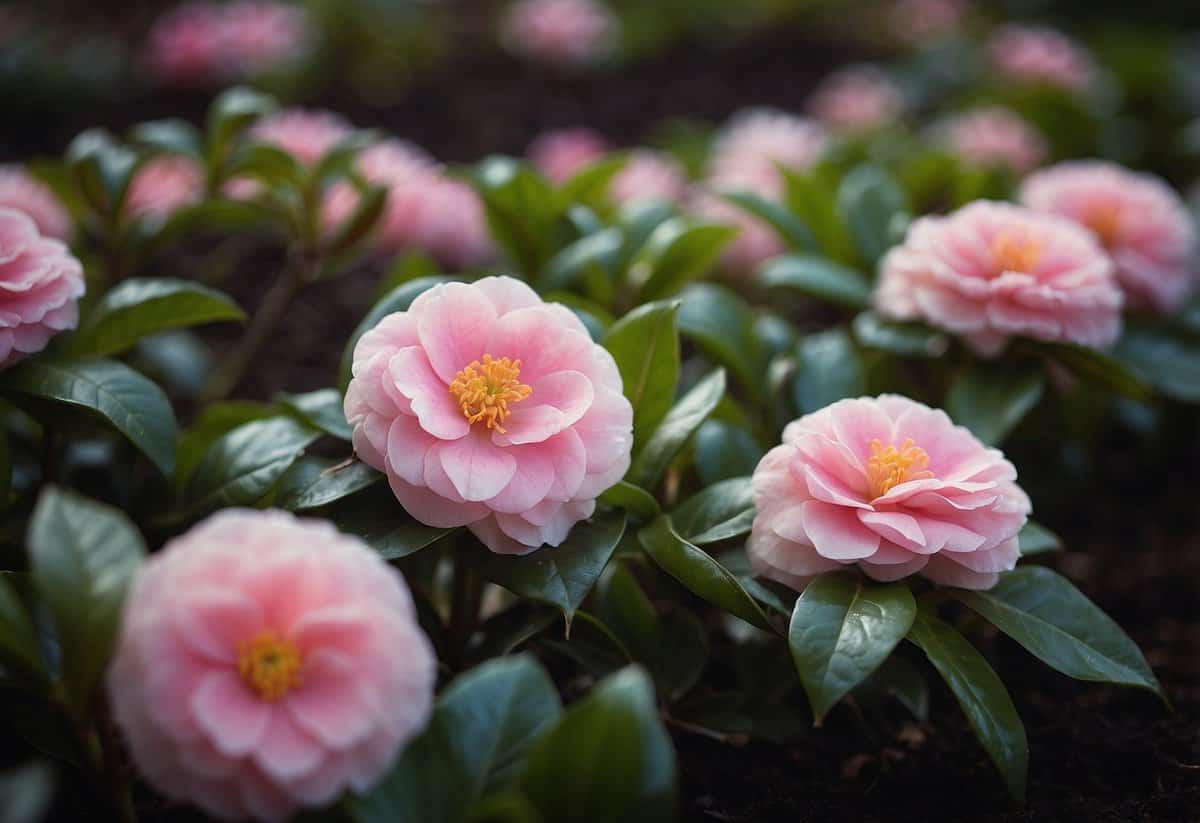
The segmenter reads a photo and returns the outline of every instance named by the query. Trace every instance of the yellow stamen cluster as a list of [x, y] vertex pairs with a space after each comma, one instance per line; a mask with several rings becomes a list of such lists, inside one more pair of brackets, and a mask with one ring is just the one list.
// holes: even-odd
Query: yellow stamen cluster
[[291, 641], [279, 638], [272, 630], [263, 630], [252, 639], [239, 644], [238, 671], [245, 683], [265, 701], [276, 701], [301, 684], [302, 655]]
[[929, 463], [929, 456], [924, 450], [916, 446], [911, 438], [906, 438], [899, 449], [890, 445], [885, 448], [879, 439], [873, 439], [870, 444], [872, 453], [866, 468], [867, 479], [872, 498], [880, 497], [899, 484], [913, 480], [933, 478], [934, 474], [926, 469]]
[[1084, 216], [1084, 224], [1094, 232], [1105, 247], [1110, 248], [1118, 243], [1121, 237], [1123, 220], [1120, 207], [1116, 204], [1106, 203], [1097, 205], [1088, 210]]
[[992, 241], [991, 248], [997, 272], [1011, 271], [1015, 272], [1030, 273], [1041, 257], [1042, 245], [1035, 239], [1023, 233], [1006, 231], [998, 234]]
[[484, 421], [488, 429], [504, 432], [503, 422], [511, 412], [510, 406], [532, 395], [532, 387], [519, 382], [521, 361], [503, 357], [495, 360], [490, 354], [484, 354], [482, 362], [475, 360], [458, 372], [449, 386], [449, 391], [455, 398], [469, 423]]

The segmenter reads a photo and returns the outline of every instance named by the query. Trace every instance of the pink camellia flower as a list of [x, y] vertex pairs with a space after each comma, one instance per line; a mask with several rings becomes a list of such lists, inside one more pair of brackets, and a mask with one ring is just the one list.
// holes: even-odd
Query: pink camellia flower
[[616, 33], [616, 20], [606, 6], [592, 0], [519, 0], [509, 8], [502, 26], [506, 43], [513, 52], [527, 57], [565, 65], [580, 65], [594, 62], [608, 54], [613, 47]]
[[42, 236], [33, 220], [23, 212], [0, 206], [0, 368], [7, 367], [28, 354], [41, 351], [56, 333], [76, 327], [78, 320], [78, 301], [86, 289], [81, 264], [60, 240]]
[[820, 83], [808, 102], [809, 113], [833, 129], [851, 132], [867, 131], [879, 128], [897, 120], [904, 111], [904, 97], [899, 87], [876, 65], [856, 65], [844, 68], [831, 74]]
[[231, 67], [240, 75], [255, 75], [298, 60], [308, 52], [311, 44], [312, 34], [306, 12], [300, 7], [287, 3], [268, 0], [238, 0], [225, 6], [222, 18], [222, 50]]
[[526, 284], [509, 277], [486, 277], [472, 284], [453, 283], [437, 286], [419, 296], [407, 311], [392, 314], [361, 338], [354, 351], [353, 378], [346, 393], [345, 414], [353, 428], [354, 449], [362, 460], [386, 473], [399, 503], [417, 520], [436, 527], [467, 526], [492, 552], [523, 555], [544, 545], [559, 546], [577, 522], [591, 516], [597, 496], [622, 478], [630, 463], [632, 440], [632, 406], [622, 393], [622, 379], [610, 354], [592, 341], [579, 319], [563, 305], [543, 302]]
[[949, 117], [933, 128], [933, 141], [972, 165], [983, 166], [1005, 166], [1020, 174], [1028, 172], [1043, 162], [1048, 152], [1045, 139], [1033, 126], [1011, 110], [997, 106], [979, 108]]
[[815, 121], [768, 109], [753, 109], [737, 114], [719, 137], [715, 145], [705, 186], [708, 191], [698, 197], [694, 209], [699, 216], [731, 224], [739, 229], [738, 235], [724, 252], [724, 263], [732, 270], [745, 273], [752, 270], [765, 260], [781, 253], [785, 248], [774, 231], [767, 224], [708, 192], [724, 189], [749, 191], [767, 199], [779, 199], [785, 189], [779, 166], [802, 172], [814, 165], [828, 146], [828, 135], [822, 126]]
[[130, 184], [125, 206], [131, 214], [139, 217], [164, 218], [180, 208], [197, 202], [201, 199], [203, 191], [203, 172], [192, 158], [180, 155], [160, 155], [149, 160], [138, 169]]
[[988, 448], [964, 427], [954, 425], [946, 414], [899, 395], [842, 400], [788, 424], [781, 444], [767, 453], [755, 469], [752, 479], [756, 513], [747, 547], [754, 571], [801, 591], [815, 575], [856, 565], [873, 580], [892, 581], [918, 573], [941, 584], [977, 590], [992, 588], [1001, 572], [1013, 569], [1019, 556], [1018, 535], [1031, 509], [1029, 498], [1016, 484], [1016, 470], [999, 450]]
[[1015, 25], [1002, 26], [991, 37], [987, 46], [991, 62], [1005, 79], [1041, 84], [1071, 92], [1082, 92], [1092, 83], [1095, 72], [1090, 55], [1070, 38], [1058, 31], [1047, 27]]
[[219, 819], [283, 820], [302, 807], [327, 805], [349, 786], [360, 792], [371, 788], [401, 747], [425, 726], [430, 714], [437, 664], [430, 644], [418, 625], [414, 605], [404, 580], [361, 541], [339, 533], [328, 522], [298, 519], [284, 511], [233, 510], [213, 515], [150, 558], [137, 576], [126, 603], [122, 630], [107, 682], [116, 721], [127, 737], [134, 762], [149, 781], [169, 797], [194, 803]]
[[601, 157], [610, 148], [606, 140], [594, 131], [584, 128], [571, 128], [547, 132], [537, 137], [529, 147], [528, 156], [535, 168], [555, 183], [563, 183], [589, 163]]
[[1108, 252], [1116, 265], [1116, 276], [1131, 306], [1167, 314], [1179, 309], [1197, 284], [1197, 231], [1186, 206], [1177, 193], [1156, 176], [1133, 172], [1114, 164], [1097, 161], [1080, 161], [1060, 164], [1030, 176], [1021, 187], [1020, 200], [1032, 209], [1064, 216], [1090, 229]]
[[257, 142], [274, 146], [290, 154], [299, 162], [306, 165], [313, 165], [332, 148], [352, 133], [352, 128], [342, 117], [327, 111], [292, 108], [269, 115], [257, 123], [250, 131], [250, 138]]
[[0, 167], [0, 208], [11, 208], [23, 212], [33, 220], [42, 236], [67, 241], [72, 233], [72, 222], [71, 217], [52, 190], [21, 166], [8, 165]]
[[205, 85], [221, 79], [225, 71], [224, 37], [225, 33], [220, 7], [207, 2], [189, 2], [171, 9], [155, 20], [149, 32], [146, 47], [146, 62], [153, 76], [162, 78], [165, 82], [178, 85]]
[[1115, 278], [1112, 261], [1087, 230], [1066, 219], [1007, 203], [976, 201], [948, 215], [918, 218], [909, 228], [904, 243], [890, 250], [882, 262], [873, 304], [882, 316], [898, 320], [923, 320], [961, 336], [981, 355], [996, 355], [1012, 336], [1073, 343], [1091, 347], [1107, 347], [1118, 338], [1121, 328], [1122, 295]]
[[610, 194], [614, 202], [622, 205], [638, 201], [655, 200], [675, 203], [684, 199], [688, 185], [687, 177], [681, 165], [667, 154], [655, 150], [639, 148], [630, 151], [625, 165], [614, 178], [610, 187]]
[[891, 11], [891, 29], [901, 41], [914, 46], [923, 46], [958, 33], [962, 28], [969, 11], [969, 4], [964, 0], [896, 0]]

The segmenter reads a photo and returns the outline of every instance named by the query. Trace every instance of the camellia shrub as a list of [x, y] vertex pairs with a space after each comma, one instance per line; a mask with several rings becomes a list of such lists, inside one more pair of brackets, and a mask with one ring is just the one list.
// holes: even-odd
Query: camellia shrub
[[[78, 135], [60, 161], [0, 175], [0, 479], [9, 547], [0, 584], [0, 639], [5, 713], [32, 746], [63, 763], [63, 778], [93, 786], [117, 819], [169, 818], [187, 804], [220, 819], [281, 820], [303, 814], [361, 821], [667, 821], [681, 808], [673, 734], [802, 743], [845, 703], [926, 719], [932, 679], [944, 680], [1014, 802], [1021, 803], [1031, 768], [1025, 729], [1001, 677], [975, 642], [992, 627], [1065, 676], [1166, 694], [1132, 639], [1041, 556], [1064, 547], [1036, 518], [1040, 501], [1012, 455], [1037, 455], [1031, 477], [1053, 477], [1068, 451], [1085, 462], [1114, 419], [1166, 418], [1200, 400], [1195, 228], [1178, 195], [1159, 179], [1098, 160], [1037, 167], [1051, 147], [1017, 112], [995, 107], [907, 124], [902, 88], [877, 67], [858, 67], [823, 86], [808, 117], [759, 109], [732, 117], [699, 167], [654, 149], [612, 150], [600, 136], [577, 130], [539, 139], [531, 163], [499, 155], [456, 169], [396, 137], [359, 130], [333, 113], [284, 109], [262, 93], [236, 87], [216, 97], [202, 127], [173, 119]], [[359, 290], [367, 277], [379, 290], [347, 339], [275, 339], [299, 297], [334, 282]], [[1047, 31], [1007, 29], [989, 55], [1046, 94], [1080, 94], [1099, 69], [1081, 54], [1063, 66], [1045, 58]], [[288, 360], [335, 352], [320, 388], [265, 397], [256, 379]], [[35, 765], [15, 779], [30, 787], [46, 775]]]

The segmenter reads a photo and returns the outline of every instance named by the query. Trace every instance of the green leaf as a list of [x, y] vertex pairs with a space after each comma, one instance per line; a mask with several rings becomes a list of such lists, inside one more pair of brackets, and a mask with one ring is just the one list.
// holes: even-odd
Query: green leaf
[[325, 244], [325, 253], [330, 256], [344, 254], [368, 237], [375, 228], [387, 204], [388, 198], [388, 188], [372, 185], [362, 192], [353, 210], [333, 232]]
[[948, 624], [922, 609], [914, 621], [907, 638], [922, 649], [951, 690], [989, 756], [1000, 772], [1011, 796], [1020, 803], [1024, 800], [1028, 768], [1028, 745], [1024, 727], [1008, 693], [1003, 684], [984, 658], [964, 637]]
[[735, 575], [702, 550], [680, 537], [674, 528], [670, 516], [663, 515], [637, 533], [642, 546], [660, 568], [697, 596], [756, 627], [772, 632], [776, 630], [757, 603], [742, 586]]
[[339, 366], [338, 379], [338, 387], [344, 391], [350, 381], [354, 350], [359, 340], [365, 333], [373, 328], [386, 316], [395, 312], [407, 310], [416, 297], [431, 288], [442, 283], [451, 282], [453, 278], [443, 277], [422, 277], [405, 283], [395, 288], [375, 304], [355, 329], [348, 340]]
[[171, 118], [140, 123], [130, 131], [130, 141], [152, 150], [161, 153], [185, 155], [197, 160], [201, 159], [203, 138], [197, 129], [187, 121], [177, 118]]
[[755, 327], [755, 313], [746, 301], [724, 287], [711, 284], [697, 284], [684, 291], [678, 317], [678, 329], [719, 365], [726, 367], [740, 382], [744, 389], [754, 397], [760, 396], [767, 365], [767, 359]]
[[636, 454], [627, 475], [629, 481], [644, 488], [654, 488], [671, 462], [695, 431], [716, 407], [725, 393], [725, 371], [719, 368], [703, 379], [677, 402], [670, 410], [645, 444]]
[[299, 511], [328, 505], [362, 490], [382, 480], [384, 475], [360, 461], [335, 461], [327, 458], [303, 457], [292, 464], [279, 480], [275, 493], [274, 505], [292, 511]]
[[633, 405], [635, 445], [644, 442], [657, 427], [670, 408], [673, 400], [680, 367], [679, 343], [676, 325], [677, 302], [660, 302], [640, 306], [614, 323], [604, 338], [604, 346], [614, 357], [622, 378], [624, 394]]
[[1114, 351], [1114, 356], [1132, 369], [1138, 377], [1152, 385], [1164, 395], [1183, 402], [1200, 403], [1200, 335], [1195, 331], [1165, 326], [1150, 326], [1145, 324], [1129, 323]]
[[626, 520], [624, 512], [614, 511], [577, 524], [563, 543], [556, 547], [545, 546], [522, 557], [501, 555], [479, 548], [477, 569], [484, 578], [518, 595], [558, 607], [569, 622], [605, 568], [625, 530]]
[[855, 257], [853, 242], [845, 225], [839, 215], [834, 194], [816, 174], [801, 175], [784, 167], [778, 167], [785, 182], [785, 199], [789, 210], [812, 231], [819, 243], [819, 249], [832, 259], [843, 261], [851, 260]]
[[694, 280], [708, 272], [716, 263], [725, 246], [736, 233], [736, 229], [722, 224], [698, 223], [689, 218], [677, 217], [666, 220], [657, 226], [638, 254], [631, 270], [631, 279], [640, 284], [639, 302], [651, 301], [672, 295]]
[[207, 133], [210, 152], [217, 157], [223, 157], [226, 148], [230, 141], [260, 117], [270, 113], [278, 107], [274, 98], [245, 87], [234, 87], [223, 92], [215, 98], [208, 111], [207, 124]]
[[297, 395], [289, 394], [279, 395], [278, 400], [286, 408], [297, 415], [302, 421], [330, 435], [349, 442], [352, 437], [352, 430], [345, 417], [342, 394], [336, 389], [328, 388]]
[[164, 278], [160, 279], [133, 279], [122, 282], [107, 293], [88, 313], [71, 343], [71, 350], [78, 354], [107, 355], [127, 350], [143, 338], [166, 330], [225, 320], [243, 321], [246, 315], [231, 298], [221, 292], [192, 282]]
[[744, 428], [718, 420], [709, 419], [702, 424], [693, 438], [694, 461], [696, 470], [702, 482], [708, 486], [730, 478], [751, 474], [764, 453], [754, 436]]
[[220, 436], [211, 444], [188, 481], [183, 495], [189, 511], [194, 513], [223, 507], [254, 505], [269, 491], [310, 444], [319, 437], [319, 432], [290, 418], [276, 417], [243, 424]]
[[49, 763], [44, 761], [34, 761], [21, 766], [8, 769], [0, 774], [0, 823], [41, 823], [47, 819], [54, 796], [55, 774]]
[[74, 137], [66, 151], [65, 160], [85, 201], [97, 212], [107, 216], [116, 215], [121, 212], [131, 179], [138, 165], [139, 159], [138, 154], [115, 140], [109, 133], [102, 129], [89, 129]]
[[915, 322], [902, 323], [885, 321], [873, 312], [867, 311], [856, 316], [852, 325], [854, 336], [862, 345], [881, 350], [903, 357], [937, 358], [945, 354], [950, 347], [950, 339], [947, 335], [924, 324]]
[[179, 438], [174, 485], [176, 489], [181, 489], [213, 442], [221, 436], [243, 424], [256, 420], [279, 417], [279, 410], [273, 406], [249, 401], [229, 401], [206, 406], [192, 427]]
[[546, 290], [571, 288], [581, 281], [588, 271], [598, 271], [606, 278], [611, 278], [616, 269], [625, 239], [619, 228], [608, 228], [584, 236], [562, 249], [547, 262], [541, 280], [541, 289]]
[[474, 169], [471, 179], [483, 202], [492, 236], [528, 279], [536, 278], [553, 251], [552, 238], [553, 223], [562, 212], [562, 200], [548, 182], [522, 162], [508, 157], [493, 156], [485, 159]]
[[799, 341], [796, 348], [797, 369], [791, 379], [792, 398], [799, 414], [811, 413], [841, 399], [864, 395], [867, 389], [866, 371], [860, 354], [844, 328], [836, 328], [806, 336]]
[[975, 363], [956, 378], [948, 391], [946, 399], [946, 411], [956, 423], [967, 426], [985, 444], [998, 445], [1038, 403], [1043, 393], [1045, 380], [1042, 368], [1036, 363], [1020, 364], [1008, 362], [1003, 365]]
[[1001, 576], [999, 582], [989, 591], [953, 591], [954, 596], [977, 612], [1052, 668], [1076, 679], [1134, 686], [1154, 692], [1165, 700], [1165, 694], [1135, 643], [1103, 612], [1066, 579], [1049, 568], [1038, 566], [1023, 566]]
[[14, 663], [26, 671], [38, 675], [44, 675], [45, 668], [34, 624], [26, 608], [9, 582], [6, 575], [0, 575], [0, 657], [6, 664]]
[[783, 205], [755, 194], [749, 191], [724, 190], [717, 193], [720, 197], [765, 222], [774, 230], [789, 248], [810, 251], [818, 251], [819, 245], [813, 233], [805, 223]]
[[1098, 350], [1072, 344], [1030, 343], [1035, 350], [1057, 361], [1086, 382], [1115, 393], [1135, 399], [1147, 399], [1151, 394], [1146, 383], [1121, 361]]
[[18, 403], [25, 397], [49, 400], [86, 411], [107, 421], [141, 451], [168, 477], [173, 475], [175, 459], [176, 421], [170, 404], [160, 388], [141, 374], [118, 362], [109, 360], [40, 357], [26, 361], [4, 374], [0, 381], [0, 391], [16, 396], [13, 400]]
[[868, 263], [875, 264], [896, 241], [896, 221], [906, 222], [908, 218], [906, 194], [891, 176], [879, 166], [865, 164], [854, 169], [843, 178], [837, 194], [837, 207], [860, 253]]
[[709, 486], [680, 504], [671, 514], [671, 519], [678, 534], [693, 544], [703, 545], [741, 536], [749, 532], [754, 516], [754, 499], [750, 476], [727, 479]]
[[906, 584], [866, 585], [852, 577], [838, 574], [825, 574], [815, 578], [796, 601], [789, 628], [788, 641], [794, 663], [818, 724], [842, 697], [872, 674], [888, 657], [909, 631], [917, 611], [916, 603]]
[[652, 683], [642, 668], [630, 666], [603, 680], [587, 695], [569, 708], [558, 725], [531, 749], [522, 783], [523, 791], [541, 813], [543, 820], [579, 823], [612, 823], [616, 821], [667, 821], [675, 819], [677, 771], [671, 741], [660, 720]]
[[1058, 535], [1035, 521], [1028, 520], [1019, 533], [1020, 555], [1024, 557], [1048, 552], [1061, 550], [1063, 546], [1062, 540]]
[[40, 596], [51, 610], [62, 655], [62, 676], [77, 718], [85, 718], [90, 709], [95, 690], [112, 652], [119, 628], [121, 611], [128, 586], [147, 551], [138, 529], [120, 511], [50, 485], [41, 495], [31, 517], [28, 538], [32, 575]]
[[428, 728], [406, 747], [384, 780], [366, 796], [352, 797], [348, 804], [353, 819], [362, 823], [460, 823], [484, 800], [505, 790], [518, 778], [530, 749], [558, 720], [563, 710], [554, 683], [532, 657], [523, 655], [493, 660], [458, 676], [439, 697]]
[[451, 528], [441, 528], [424, 525], [414, 520], [396, 501], [390, 489], [381, 484], [337, 502], [328, 514], [340, 531], [360, 537], [386, 560], [395, 560], [406, 557], [430, 546], [458, 530]]
[[618, 153], [603, 156], [586, 164], [559, 187], [563, 202], [572, 203], [597, 204], [605, 200], [611, 183], [627, 164], [628, 157]]
[[600, 495], [600, 501], [623, 509], [644, 521], [656, 517], [661, 511], [657, 500], [646, 490], [629, 482], [621, 481]]
[[795, 254], [775, 258], [767, 263], [758, 274], [759, 281], [768, 288], [792, 290], [811, 297], [857, 309], [864, 309], [869, 306], [872, 287], [867, 277], [857, 270], [817, 255]]

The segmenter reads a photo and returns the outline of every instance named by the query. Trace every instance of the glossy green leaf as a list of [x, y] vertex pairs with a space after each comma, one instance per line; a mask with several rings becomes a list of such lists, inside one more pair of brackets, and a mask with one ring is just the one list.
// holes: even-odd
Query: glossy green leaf
[[796, 370], [790, 381], [792, 399], [798, 412], [804, 414], [813, 412], [841, 399], [862, 396], [867, 391], [866, 372], [860, 353], [844, 329], [836, 328], [809, 335], [800, 340], [796, 348]]
[[1035, 521], [1028, 520], [1019, 534], [1020, 554], [1024, 557], [1048, 552], [1061, 550], [1063, 545], [1062, 539], [1055, 533]]
[[855, 257], [854, 244], [847, 229], [838, 212], [835, 194], [816, 174], [802, 175], [789, 169], [780, 167], [780, 172], [785, 182], [785, 199], [788, 209], [811, 230], [820, 245], [818, 251], [823, 251], [829, 258], [845, 262]]
[[5, 575], [0, 575], [0, 659], [7, 664], [14, 664], [31, 673], [42, 675], [45, 669], [34, 624], [29, 613]]
[[243, 424], [257, 420], [280, 417], [278, 409], [271, 405], [248, 401], [227, 401], [206, 406], [192, 427], [179, 437], [174, 485], [177, 489], [181, 489], [213, 442], [223, 435]]
[[618, 228], [608, 228], [586, 235], [562, 249], [547, 262], [541, 279], [542, 289], [564, 289], [572, 287], [583, 279], [588, 271], [598, 271], [607, 278], [612, 276], [617, 267], [625, 238]]
[[865, 309], [869, 306], [872, 287], [867, 277], [857, 270], [818, 255], [794, 254], [775, 258], [767, 263], [759, 272], [758, 279], [765, 287], [794, 291], [811, 297], [857, 309]]
[[415, 554], [457, 531], [457, 529], [427, 526], [416, 521], [399, 505], [391, 491], [385, 484], [375, 484], [370, 488], [336, 502], [327, 514], [339, 530], [359, 537], [387, 560], [395, 560]]
[[951, 339], [945, 334], [921, 323], [912, 322], [904, 323], [885, 321], [872, 311], [866, 311], [856, 316], [852, 325], [854, 336], [862, 345], [903, 357], [914, 357], [935, 358], [940, 357], [948, 351]]
[[129, 134], [131, 141], [154, 151], [162, 153], [186, 155], [194, 159], [200, 159], [203, 148], [203, 139], [199, 131], [191, 124], [179, 118], [170, 118], [141, 123], [132, 128]]
[[1114, 356], [1132, 369], [1136, 375], [1166, 396], [1185, 402], [1200, 403], [1200, 331], [1130, 322], [1114, 351]]
[[521, 783], [525, 794], [539, 810], [544, 820], [577, 823], [612, 823], [618, 821], [668, 821], [676, 818], [677, 770], [671, 740], [660, 720], [652, 682], [642, 669], [633, 665], [603, 680], [586, 696], [568, 708], [558, 726], [536, 743], [528, 756], [527, 769]]
[[94, 128], [82, 132], [73, 139], [66, 150], [65, 159], [81, 195], [92, 208], [103, 215], [115, 215], [121, 211], [131, 179], [139, 163], [138, 154], [115, 140], [109, 133], [102, 129]]
[[563, 183], [559, 190], [563, 201], [571, 203], [600, 204], [606, 199], [609, 188], [613, 180], [627, 164], [628, 157], [618, 153], [611, 153], [586, 164]]
[[532, 278], [539, 274], [552, 251], [552, 224], [562, 211], [562, 201], [550, 184], [521, 161], [506, 157], [495, 156], [483, 159], [470, 177], [483, 202], [492, 236], [527, 277]]
[[520, 774], [531, 748], [556, 724], [563, 710], [554, 684], [534, 659], [525, 655], [492, 660], [456, 678], [439, 697], [430, 724], [418, 738], [409, 743], [381, 783], [365, 796], [352, 797], [347, 804], [354, 820], [364, 823], [460, 823], [484, 800], [508, 789]]
[[1148, 385], [1133, 371], [1121, 361], [1112, 356], [1098, 350], [1070, 344], [1060, 344], [1038, 343], [1032, 347], [1040, 353], [1057, 361], [1086, 382], [1133, 399], [1147, 399], [1151, 394]]
[[334, 229], [325, 245], [326, 254], [331, 255], [345, 254], [371, 235], [385, 209], [388, 199], [388, 189], [382, 186], [369, 186], [360, 196], [352, 212]]
[[951, 385], [946, 398], [946, 410], [955, 423], [966, 426], [985, 444], [998, 445], [1038, 403], [1043, 393], [1045, 380], [1041, 364], [1033, 363], [1027, 364], [1007, 363], [1000, 365], [976, 363], [959, 375]]
[[444, 277], [422, 277], [399, 285], [375, 304], [355, 329], [348, 340], [340, 362], [338, 376], [338, 385], [343, 391], [350, 381], [354, 350], [359, 340], [365, 333], [373, 328], [386, 316], [395, 312], [407, 310], [414, 299], [429, 289], [444, 282], [451, 282], [452, 278]]
[[750, 476], [744, 476], [721, 481], [705, 488], [680, 504], [671, 514], [671, 519], [677, 533], [692, 544], [703, 545], [741, 536], [749, 532], [754, 515], [754, 499]]
[[529, 554], [521, 556], [507, 556], [479, 549], [477, 569], [484, 578], [518, 595], [558, 607], [569, 622], [605, 568], [625, 530], [626, 518], [624, 512], [614, 511], [598, 515], [574, 526], [566, 540], [557, 547], [545, 546]]
[[1004, 685], [980, 653], [960, 634], [948, 624], [922, 609], [914, 621], [907, 638], [921, 648], [949, 687], [988, 754], [1000, 772], [1011, 796], [1018, 802], [1024, 801], [1028, 767], [1028, 745], [1023, 724]]
[[755, 313], [748, 303], [729, 289], [713, 284], [697, 284], [682, 292], [678, 321], [679, 330], [719, 365], [723, 366], [738, 379], [743, 389], [753, 397], [760, 396], [767, 363], [766, 357], [755, 328]]
[[980, 614], [1049, 666], [1075, 679], [1135, 686], [1151, 691], [1166, 699], [1162, 689], [1137, 646], [1119, 626], [1066, 579], [1049, 568], [1038, 566], [1023, 566], [1002, 576], [996, 586], [987, 591], [954, 591], [954, 596]]
[[289, 394], [281, 394], [277, 400], [288, 410], [295, 413], [302, 421], [330, 435], [349, 442], [352, 436], [352, 430], [345, 416], [342, 394], [332, 387], [297, 395]]
[[618, 507], [634, 515], [641, 520], [645, 521], [657, 516], [661, 511], [657, 500], [646, 490], [629, 482], [621, 481], [600, 495], [601, 502]]
[[843, 180], [837, 192], [837, 208], [861, 255], [869, 263], [876, 263], [897, 240], [896, 221], [907, 221], [907, 199], [902, 189], [888, 173], [878, 166], [864, 165], [853, 169]]
[[277, 507], [293, 511], [319, 508], [356, 493], [382, 480], [384, 476], [373, 468], [359, 461], [335, 461], [327, 458], [303, 457], [292, 464], [280, 479], [276, 488], [273, 504]]
[[754, 436], [742, 427], [719, 420], [709, 419], [703, 423], [694, 436], [693, 443], [696, 470], [703, 484], [711, 485], [723, 480], [751, 474], [764, 453]]
[[254, 505], [269, 491], [303, 452], [319, 435], [319, 431], [286, 417], [276, 417], [242, 424], [217, 438], [208, 449], [187, 482], [183, 497], [190, 512], [199, 512], [229, 506]]
[[613, 355], [621, 375], [625, 394], [633, 406], [635, 445], [644, 442], [657, 427], [670, 408], [673, 400], [680, 367], [679, 341], [676, 326], [677, 302], [658, 302], [638, 307], [613, 324], [604, 338], [604, 346]]
[[639, 302], [661, 299], [677, 293], [689, 283], [707, 273], [716, 263], [723, 249], [737, 232], [732, 227], [713, 223], [698, 223], [689, 218], [677, 217], [667, 220], [657, 226], [639, 253], [631, 271], [631, 278], [640, 283]]
[[96, 688], [115, 645], [126, 591], [146, 552], [144, 541], [136, 528], [120, 511], [50, 485], [41, 495], [30, 519], [28, 538], [32, 576], [38, 592], [52, 613], [62, 656], [62, 677], [73, 708], [80, 719], [90, 711]]
[[675, 404], [635, 456], [627, 475], [629, 481], [645, 488], [654, 488], [673, 459], [680, 452], [694, 432], [716, 407], [725, 393], [725, 373], [723, 369], [718, 369], [700, 381]]
[[851, 576], [826, 573], [814, 579], [796, 601], [789, 628], [788, 642], [792, 657], [818, 724], [842, 697], [872, 674], [888, 657], [909, 631], [917, 610], [916, 603], [906, 584], [866, 585]]
[[220, 292], [194, 282], [165, 279], [133, 279], [124, 281], [105, 294], [87, 314], [71, 343], [72, 351], [78, 354], [106, 355], [127, 350], [143, 338], [166, 330], [218, 321], [242, 321], [246, 315], [231, 298]]
[[813, 233], [805, 223], [783, 205], [749, 191], [725, 190], [718, 193], [722, 198], [768, 224], [779, 236], [789, 248], [815, 252], [818, 248], [818, 243]]
[[29, 360], [6, 372], [0, 380], [0, 390], [13, 396], [18, 405], [24, 396], [61, 403], [104, 419], [141, 451], [169, 478], [173, 473], [175, 460], [176, 420], [170, 404], [160, 388], [141, 374], [116, 361], [87, 358], [40, 357]]
[[209, 109], [206, 125], [210, 152], [220, 155], [231, 140], [248, 127], [258, 118], [274, 111], [277, 107], [277, 102], [270, 96], [246, 87], [233, 87], [223, 92], [215, 98]]
[[704, 551], [680, 537], [674, 528], [669, 516], [663, 515], [637, 533], [643, 548], [660, 567], [690, 591], [710, 603], [756, 627], [772, 632], [776, 631], [754, 598], [750, 596], [735, 575]]

